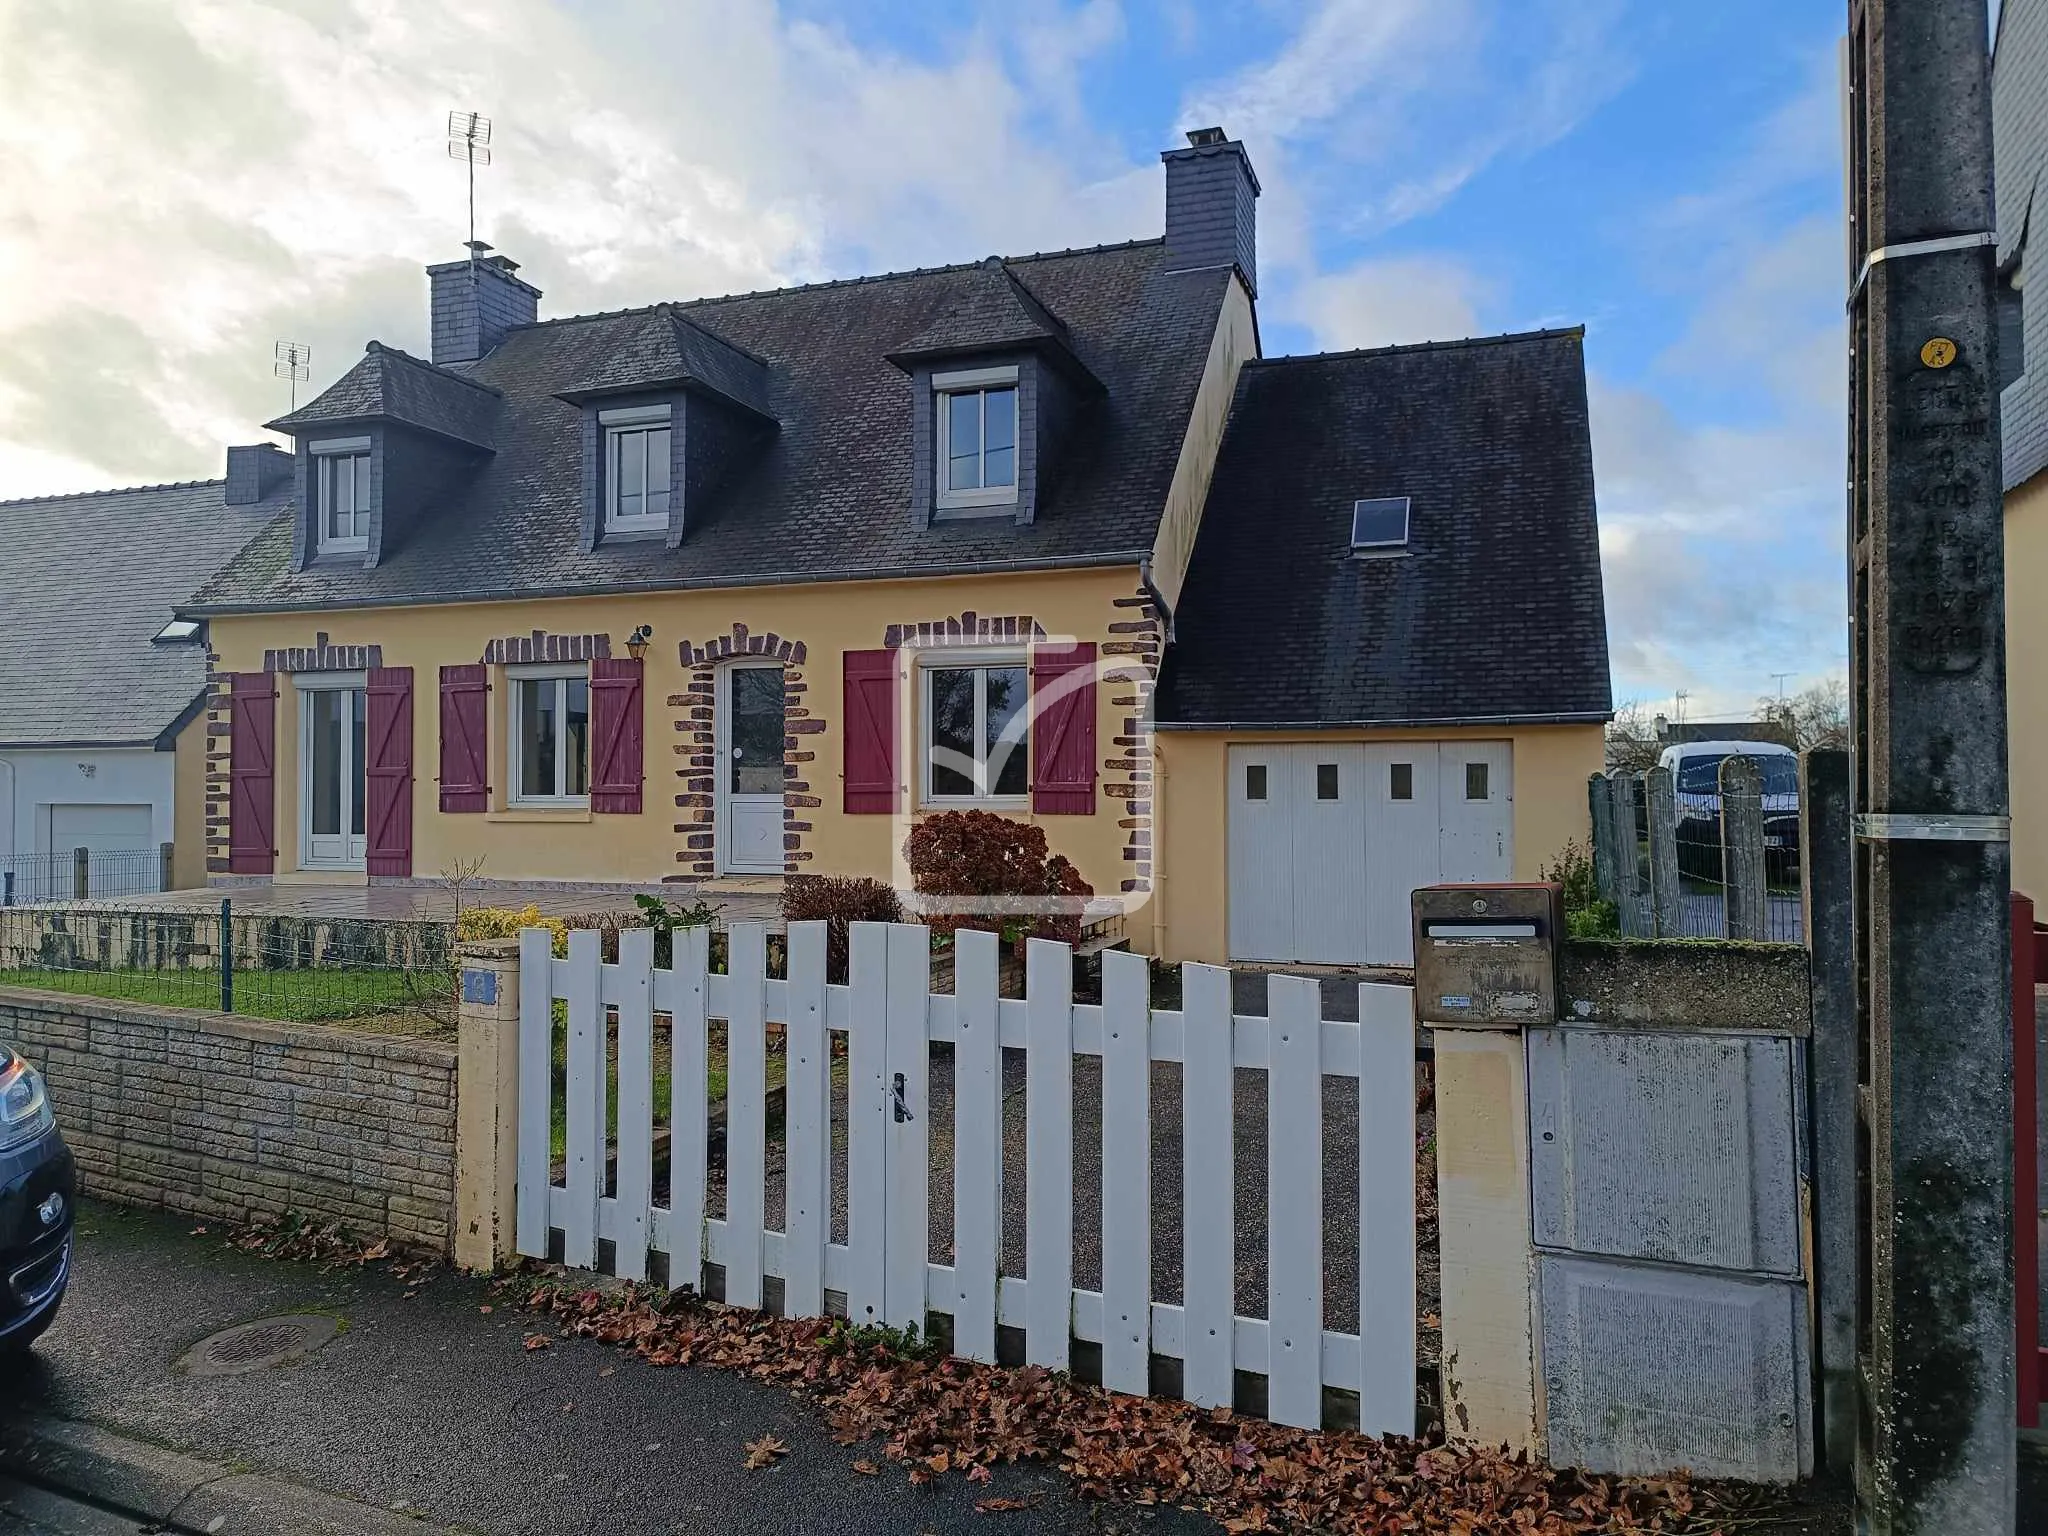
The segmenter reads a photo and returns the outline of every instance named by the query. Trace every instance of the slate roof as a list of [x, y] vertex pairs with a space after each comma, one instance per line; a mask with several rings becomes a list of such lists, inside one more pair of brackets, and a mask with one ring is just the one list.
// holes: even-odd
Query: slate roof
[[343, 426], [377, 418], [394, 420], [455, 441], [486, 449], [493, 447], [493, 425], [499, 402], [498, 391], [481, 382], [372, 340], [363, 358], [334, 384], [308, 404], [267, 424], [273, 430], [288, 433], [319, 425]]
[[563, 398], [575, 401], [602, 395], [669, 386], [694, 385], [711, 391], [759, 415], [768, 416], [768, 366], [763, 360], [721, 340], [692, 322], [671, 303], [638, 314], [630, 332], [619, 337], [609, 354], [594, 362], [592, 374], [576, 388], [561, 391]]
[[644, 540], [578, 551], [582, 499], [579, 409], [559, 397], [603, 376], [619, 349], [645, 345], [651, 310], [546, 321], [514, 332], [464, 375], [500, 390], [494, 453], [470, 481], [371, 570], [323, 565], [289, 572], [290, 519], [283, 518], [192, 599], [192, 613], [432, 602], [1128, 561], [1151, 549], [1231, 274], [1225, 269], [1165, 273], [1163, 240], [1013, 259], [1007, 269], [1064, 328], [1074, 356], [1103, 385], [1074, 434], [1074, 446], [1031, 526], [976, 518], [919, 529], [911, 521], [911, 380], [889, 358], [987, 290], [991, 276], [981, 263], [670, 305], [673, 316], [766, 365], [766, 405], [779, 427], [706, 505], [693, 507], [679, 547]]
[[222, 480], [0, 502], [0, 637], [0, 746], [152, 744], [198, 700], [206, 684], [204, 643], [152, 644], [152, 638], [173, 616], [174, 608], [286, 506], [288, 487], [255, 506], [227, 506]]
[[1003, 261], [992, 257], [983, 263], [978, 278], [963, 283], [959, 297], [931, 324], [892, 352], [891, 360], [906, 364], [995, 351], [1025, 349], [1051, 352], [1068, 368], [1077, 367], [1067, 326], [1032, 294]]
[[[1609, 718], [1611, 698], [1581, 330], [1250, 362], [1242, 372], [1176, 619], [1158, 697], [1160, 723], [1170, 726], [1349, 724]], [[1354, 500], [1411, 497], [1408, 554], [1396, 557], [1354, 557], [1349, 544]]]
[[[2000, 269], [2010, 268], [2029, 242], [2036, 222], [2048, 225], [2048, 201], [2041, 184], [2048, 165], [2048, 0], [2006, 0], [2000, 13], [1992, 73], [1996, 205]], [[2012, 489], [2048, 466], [2048, 286], [2037, 276], [2020, 290], [2027, 371], [2003, 393], [2001, 420], [2005, 488]]]

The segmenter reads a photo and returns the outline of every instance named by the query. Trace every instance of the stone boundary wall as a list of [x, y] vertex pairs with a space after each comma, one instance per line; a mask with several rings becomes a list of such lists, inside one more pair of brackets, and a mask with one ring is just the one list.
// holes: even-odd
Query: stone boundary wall
[[448, 1044], [69, 994], [0, 986], [0, 1040], [17, 1048], [45, 1073], [61, 1130], [77, 1161], [81, 1187], [95, 1197], [217, 1220], [242, 1221], [294, 1211], [411, 1249], [446, 1254], [451, 1247], [456, 1183], [457, 1051]]

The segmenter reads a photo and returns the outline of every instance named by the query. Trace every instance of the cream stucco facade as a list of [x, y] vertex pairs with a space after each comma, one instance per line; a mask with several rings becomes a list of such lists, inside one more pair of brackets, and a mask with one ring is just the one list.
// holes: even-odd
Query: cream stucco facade
[[2048, 588], [2048, 473], [2042, 473], [2006, 494], [2004, 506], [2006, 592], [2021, 599], [2008, 602], [2006, 621], [2010, 793], [2013, 825], [2012, 886], [2048, 909], [2048, 806], [2035, 791], [2048, 785], [2048, 611], [2028, 598]]

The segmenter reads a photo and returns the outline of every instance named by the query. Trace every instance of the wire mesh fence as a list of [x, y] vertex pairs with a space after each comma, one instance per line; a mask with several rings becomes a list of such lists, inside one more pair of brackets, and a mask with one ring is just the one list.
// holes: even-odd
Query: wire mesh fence
[[1596, 871], [1603, 898], [1614, 903], [1622, 933], [1636, 937], [1728, 938], [1803, 943], [1800, 782], [1797, 759], [1787, 754], [1697, 754], [1643, 774], [1597, 775], [1592, 783]]
[[159, 893], [166, 889], [171, 845], [126, 849], [72, 849], [41, 853], [21, 853], [0, 857], [0, 907], [55, 901], [86, 900]]
[[379, 1031], [424, 1034], [451, 1032], [456, 1025], [457, 987], [452, 923], [236, 913], [227, 900], [214, 912], [72, 902], [0, 908], [0, 984], [301, 1022], [357, 1021]]

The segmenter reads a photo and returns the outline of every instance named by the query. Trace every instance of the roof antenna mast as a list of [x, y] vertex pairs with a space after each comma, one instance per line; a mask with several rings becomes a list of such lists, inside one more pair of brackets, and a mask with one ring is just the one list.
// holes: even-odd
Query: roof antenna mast
[[492, 120], [476, 112], [455, 110], [447, 113], [448, 157], [466, 164], [468, 189], [468, 248], [473, 302], [480, 302], [478, 291], [477, 262], [481, 253], [491, 248], [487, 244], [479, 242], [476, 235], [475, 206], [475, 170], [479, 165], [488, 166], [493, 162], [490, 144], [492, 133]]
[[296, 411], [296, 384], [309, 378], [309, 367], [312, 350], [309, 344], [281, 339], [274, 342], [274, 376], [290, 379], [290, 392], [291, 408]]

